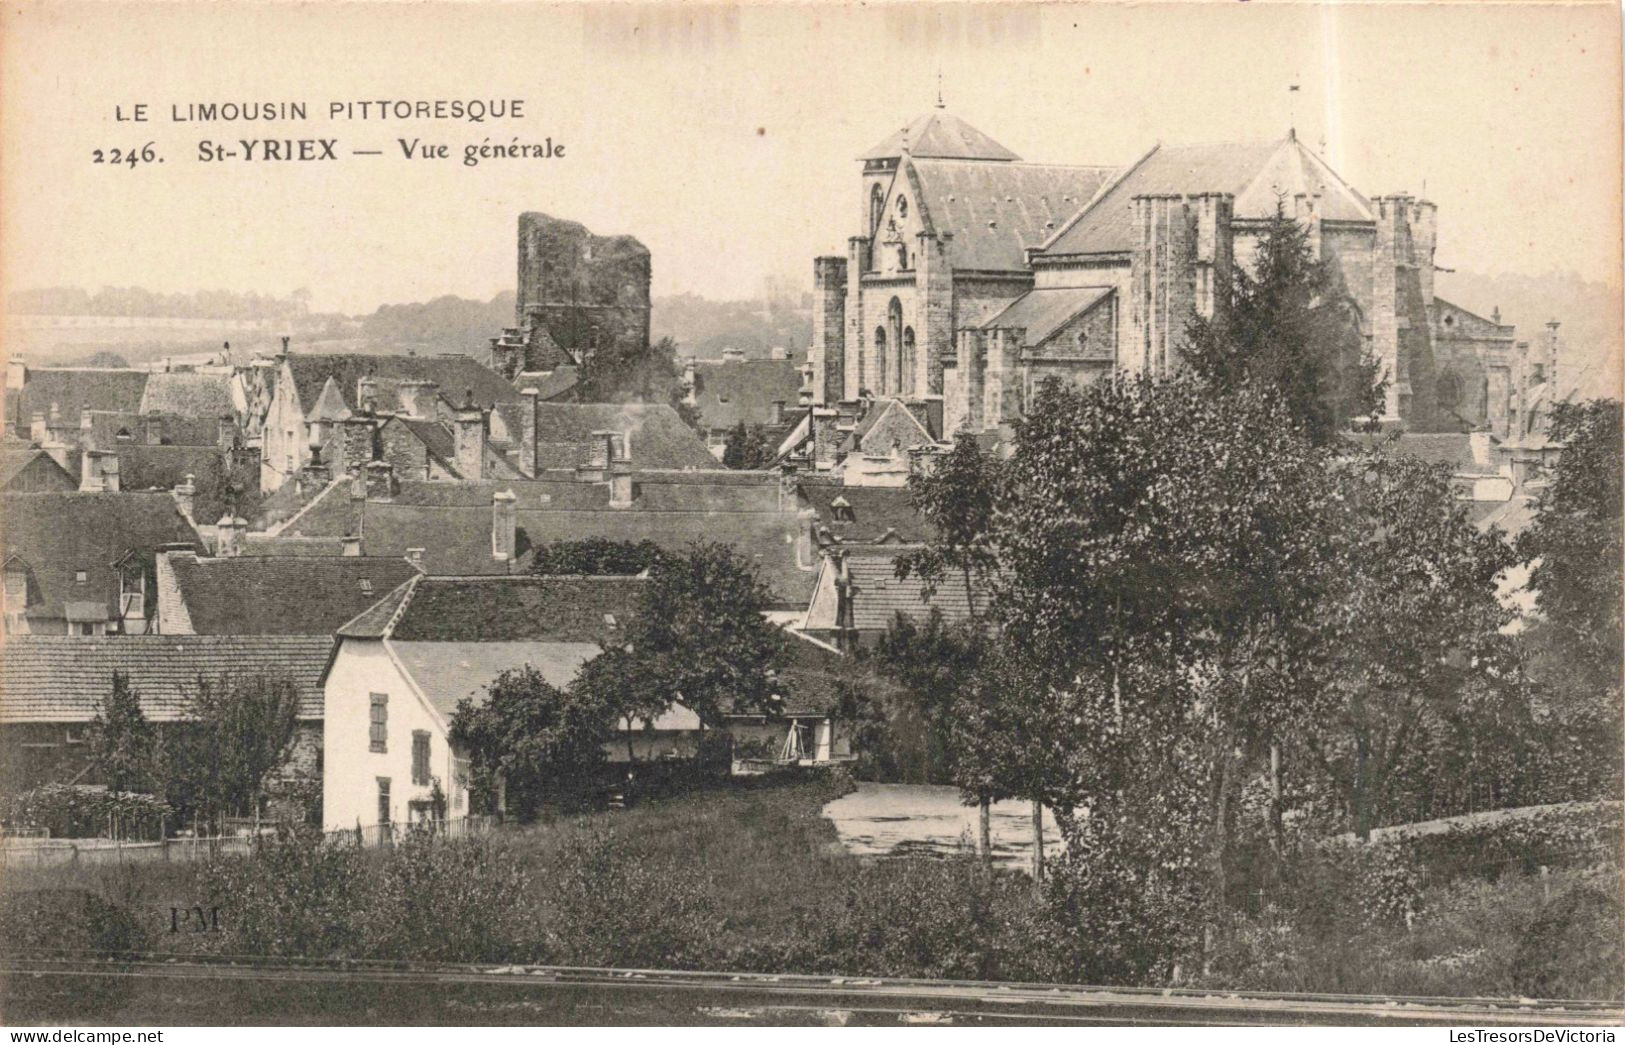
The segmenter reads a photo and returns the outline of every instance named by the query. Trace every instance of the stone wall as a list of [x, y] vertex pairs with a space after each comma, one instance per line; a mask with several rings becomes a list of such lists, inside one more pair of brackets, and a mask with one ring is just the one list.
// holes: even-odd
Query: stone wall
[[560, 347], [578, 359], [598, 346], [641, 347], [649, 342], [652, 265], [649, 251], [632, 236], [597, 237], [580, 224], [529, 211], [519, 216], [516, 324], [526, 331], [526, 370], [550, 370], [564, 361], [549, 357], [548, 344]]

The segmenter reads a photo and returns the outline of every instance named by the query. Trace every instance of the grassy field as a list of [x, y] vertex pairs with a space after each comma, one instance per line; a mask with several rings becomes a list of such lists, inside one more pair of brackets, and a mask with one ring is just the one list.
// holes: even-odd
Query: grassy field
[[[1076, 976], [1047, 944], [1061, 934], [1086, 944], [1099, 927], [1057, 924], [1021, 874], [986, 874], [968, 859], [861, 860], [843, 852], [820, 808], [846, 786], [829, 777], [752, 782], [648, 802], [632, 809], [561, 818], [507, 831], [494, 840], [365, 851], [276, 846], [251, 861], [8, 871], [0, 938], [13, 948], [95, 946], [95, 928], [62, 931], [63, 913], [18, 906], [28, 894], [102, 898], [125, 914], [131, 949], [195, 953], [447, 960], [1020, 980], [1068, 980]], [[1240, 919], [1206, 971], [1184, 985], [1361, 994], [1617, 997], [1622, 979], [1618, 906], [1596, 899], [1619, 893], [1619, 869], [1601, 865], [1489, 881], [1461, 879], [1428, 886], [1410, 923], [1361, 919], [1356, 901], [1327, 903], [1315, 923], [1271, 909]], [[172, 907], [221, 906], [221, 932], [172, 932]], [[74, 899], [66, 920], [88, 918], [82, 899]]]

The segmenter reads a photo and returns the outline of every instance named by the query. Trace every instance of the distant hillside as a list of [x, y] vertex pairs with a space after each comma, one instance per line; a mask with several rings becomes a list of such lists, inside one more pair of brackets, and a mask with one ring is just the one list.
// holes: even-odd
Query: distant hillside
[[1553, 273], [1540, 276], [1512, 274], [1487, 275], [1467, 272], [1439, 273], [1436, 292], [1449, 301], [1487, 317], [1498, 306], [1504, 322], [1516, 326], [1518, 339], [1536, 342], [1545, 335], [1545, 323], [1553, 318], [1560, 322], [1559, 384], [1577, 387], [1582, 398], [1621, 396], [1621, 361], [1625, 354], [1625, 340], [1621, 331], [1621, 288], [1582, 280], [1578, 275]]
[[422, 345], [440, 352], [473, 352], [487, 345], [488, 341], [514, 322], [515, 293], [505, 290], [486, 302], [447, 295], [422, 303], [384, 305], [361, 321], [360, 336], [370, 341]]
[[811, 342], [811, 307], [770, 306], [766, 301], [714, 301], [691, 294], [655, 298], [652, 304], [652, 334], [655, 339], [670, 336], [676, 341], [680, 355], [702, 358], [720, 358], [726, 349], [741, 349], [750, 358], [768, 358], [774, 348], [787, 348], [795, 358], [802, 358]]

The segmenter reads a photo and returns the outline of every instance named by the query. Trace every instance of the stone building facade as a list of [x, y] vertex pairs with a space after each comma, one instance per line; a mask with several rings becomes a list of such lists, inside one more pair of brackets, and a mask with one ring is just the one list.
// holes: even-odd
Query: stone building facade
[[1235, 265], [1250, 266], [1259, 237], [1279, 207], [1307, 229], [1313, 254], [1328, 265], [1346, 309], [1388, 378], [1384, 418], [1418, 431], [1462, 431], [1483, 425], [1502, 435], [1511, 425], [1519, 360], [1511, 329], [1435, 297], [1436, 206], [1405, 194], [1366, 198], [1291, 134], [1273, 141], [1154, 147], [1126, 168], [1031, 165], [939, 106], [862, 156], [860, 234], [849, 239], [847, 254], [815, 258], [814, 332], [810, 356], [814, 403], [825, 406], [876, 395], [941, 401], [945, 433], [994, 430], [1019, 416], [1038, 383], [1052, 376], [1085, 384], [1114, 369], [1161, 373], [1179, 367], [1190, 316], [1214, 316]]

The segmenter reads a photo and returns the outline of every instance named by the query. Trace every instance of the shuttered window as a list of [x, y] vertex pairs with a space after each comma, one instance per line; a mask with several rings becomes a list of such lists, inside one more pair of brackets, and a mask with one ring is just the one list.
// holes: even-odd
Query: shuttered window
[[426, 785], [430, 783], [430, 734], [426, 731], [419, 730], [413, 732], [412, 743], [412, 782], [416, 785]]
[[388, 695], [383, 693], [371, 693], [370, 698], [370, 722], [369, 731], [370, 751], [380, 753], [387, 752], [387, 731]]

